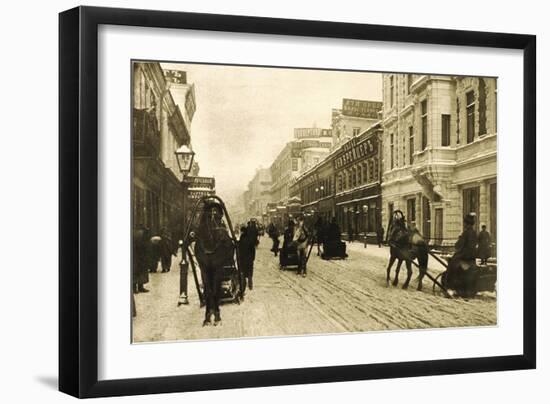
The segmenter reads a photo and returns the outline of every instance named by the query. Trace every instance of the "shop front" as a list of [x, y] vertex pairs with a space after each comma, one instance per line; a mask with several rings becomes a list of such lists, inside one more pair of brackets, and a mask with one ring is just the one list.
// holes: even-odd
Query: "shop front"
[[377, 230], [381, 224], [381, 196], [379, 183], [367, 188], [357, 190], [336, 198], [336, 213], [337, 221], [341, 229], [343, 237], [347, 240], [364, 241], [366, 237], [368, 243], [377, 243]]

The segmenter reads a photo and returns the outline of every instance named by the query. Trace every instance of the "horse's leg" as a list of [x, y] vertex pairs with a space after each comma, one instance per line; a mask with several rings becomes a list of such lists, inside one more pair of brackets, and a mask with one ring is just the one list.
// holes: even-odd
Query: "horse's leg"
[[214, 271], [213, 282], [213, 302], [214, 324], [215, 326], [221, 323], [220, 307], [221, 291], [222, 278], [223, 272], [223, 268]]
[[389, 287], [391, 269], [396, 259], [397, 258], [393, 255], [391, 255], [390, 258], [387, 268], [386, 287]]
[[398, 262], [395, 273], [395, 277], [393, 282], [392, 284], [394, 287], [398, 285], [399, 277], [398, 279], [399, 275], [400, 269], [403, 262], [403, 260], [402, 259], [398, 259]]
[[407, 273], [407, 277], [405, 282], [403, 285], [403, 289], [407, 289], [408, 288], [413, 271], [412, 270], [412, 265], [410, 261], [408, 259], [406, 262]]
[[423, 285], [422, 284], [423, 278], [425, 275], [427, 271], [428, 259], [428, 253], [427, 248], [420, 248], [419, 251], [418, 255], [419, 267], [420, 271], [418, 284], [417, 289], [418, 291], [422, 290]]
[[203, 322], [203, 326], [211, 325], [211, 317], [213, 306], [212, 302], [213, 296], [213, 285], [212, 272], [210, 267], [206, 267], [202, 272], [203, 276], [204, 296], [206, 305], [205, 312], [205, 318]]

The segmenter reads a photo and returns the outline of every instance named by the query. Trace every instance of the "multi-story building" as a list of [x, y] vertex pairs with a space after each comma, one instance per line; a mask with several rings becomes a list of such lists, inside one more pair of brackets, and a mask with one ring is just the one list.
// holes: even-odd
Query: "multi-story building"
[[382, 129], [379, 121], [341, 145], [318, 164], [297, 177], [290, 187], [291, 196], [300, 198], [302, 211], [312, 222], [318, 217], [322, 217], [326, 221], [336, 218], [345, 238], [366, 238], [370, 241], [376, 241], [376, 232], [381, 222], [381, 193], [380, 182], [381, 178], [380, 169], [381, 153], [380, 142], [382, 135]]
[[344, 98], [342, 102], [342, 109], [332, 109], [332, 132], [333, 144], [332, 148], [335, 149], [345, 143], [350, 139], [360, 134], [375, 123], [380, 120], [382, 107], [383, 102], [351, 99]]
[[270, 200], [284, 206], [289, 200], [290, 196], [290, 186], [296, 177], [320, 162], [330, 153], [332, 135], [330, 129], [314, 128], [296, 128], [294, 131], [294, 139], [286, 144], [270, 167], [272, 183]]
[[[181, 183], [181, 175], [178, 170], [174, 152], [181, 145], [191, 145], [190, 126], [192, 118], [186, 108], [183, 112], [174, 100], [160, 64], [155, 62], [133, 62], [133, 180], [132, 185], [133, 219], [134, 225], [144, 225], [156, 233], [163, 229], [171, 233], [175, 237], [179, 237], [183, 231], [185, 191]], [[194, 107], [194, 94], [190, 98]]]
[[382, 208], [384, 224], [396, 209], [403, 211], [409, 223], [414, 223], [423, 236], [435, 244], [449, 245], [454, 242], [462, 230], [462, 217], [468, 213], [476, 214], [476, 228], [485, 223], [496, 239], [496, 183], [497, 169], [496, 146], [496, 78], [461, 77], [401, 74], [384, 74], [383, 81], [384, 106], [383, 111], [383, 145]]
[[345, 143], [334, 153], [335, 197], [335, 210], [338, 223], [348, 238], [356, 239], [361, 235], [371, 241], [376, 241], [376, 234], [381, 222], [381, 172], [380, 168], [381, 160], [381, 149], [382, 127], [378, 122]]
[[259, 168], [248, 185], [247, 205], [245, 210], [249, 217], [253, 217], [260, 219], [266, 211], [267, 204], [270, 202], [271, 172], [269, 169]]

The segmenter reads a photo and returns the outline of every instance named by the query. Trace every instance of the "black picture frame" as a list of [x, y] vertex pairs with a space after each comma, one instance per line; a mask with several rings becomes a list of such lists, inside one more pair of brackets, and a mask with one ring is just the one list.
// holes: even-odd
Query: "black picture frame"
[[[127, 9], [80, 7], [59, 13], [59, 233], [59, 391], [81, 398], [159, 393], [313, 383], [526, 369], [536, 368], [536, 107], [536, 36], [528, 35], [373, 25], [333, 22]], [[273, 370], [212, 374], [204, 374], [98, 381], [98, 114], [98, 28], [100, 24], [316, 37], [447, 45], [518, 49], [523, 51], [524, 82], [523, 95], [523, 176], [524, 181], [523, 240], [523, 353], [519, 355], [475, 358]]]

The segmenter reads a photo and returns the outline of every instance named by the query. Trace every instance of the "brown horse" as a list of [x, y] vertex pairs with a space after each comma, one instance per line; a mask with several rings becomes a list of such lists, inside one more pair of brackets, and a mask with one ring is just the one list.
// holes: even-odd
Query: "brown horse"
[[390, 246], [390, 257], [387, 269], [386, 286], [389, 287], [391, 269], [396, 260], [398, 260], [395, 276], [392, 285], [397, 287], [399, 273], [401, 265], [405, 260], [407, 271], [407, 277], [405, 282], [402, 287], [404, 290], [408, 288], [412, 275], [412, 261], [417, 258], [420, 271], [417, 290], [422, 290], [422, 281], [427, 271], [428, 257], [428, 247], [426, 242], [420, 234], [414, 229], [407, 228], [403, 214], [399, 209], [393, 213], [388, 226], [388, 243]]
[[223, 269], [226, 264], [232, 260], [235, 252], [235, 247], [230, 236], [227, 228], [222, 220], [223, 216], [223, 209], [221, 204], [215, 200], [208, 200], [204, 203], [198, 226], [192, 236], [195, 242], [194, 250], [196, 258], [200, 268], [203, 285], [203, 292], [206, 305], [205, 318], [202, 326], [211, 325], [211, 318], [214, 314], [214, 325], [218, 325], [221, 321], [220, 308], [220, 302], [222, 290], [221, 286], [223, 277]]

